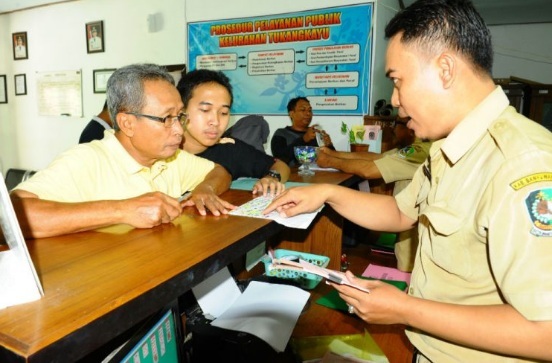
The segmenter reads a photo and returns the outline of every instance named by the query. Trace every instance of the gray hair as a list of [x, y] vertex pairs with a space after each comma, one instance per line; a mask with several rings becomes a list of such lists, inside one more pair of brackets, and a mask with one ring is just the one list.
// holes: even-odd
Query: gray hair
[[174, 79], [164, 67], [153, 64], [132, 64], [127, 66], [117, 69], [110, 77], [107, 83], [107, 89], [106, 94], [109, 113], [115, 130], [119, 131], [119, 125], [117, 124], [116, 115], [121, 112], [140, 112], [145, 105], [144, 94], [144, 81], [164, 80], [175, 86]]

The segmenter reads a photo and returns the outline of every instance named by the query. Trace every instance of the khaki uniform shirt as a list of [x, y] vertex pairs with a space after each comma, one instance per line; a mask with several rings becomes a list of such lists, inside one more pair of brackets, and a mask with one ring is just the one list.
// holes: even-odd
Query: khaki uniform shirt
[[113, 130], [106, 130], [103, 140], [95, 140], [89, 143], [81, 144], [59, 155], [46, 169], [38, 171], [33, 177], [18, 185], [15, 189], [22, 189], [35, 194], [42, 199], [69, 203], [100, 200], [118, 200], [132, 198], [149, 192], [160, 191], [172, 197], [177, 198], [187, 191], [194, 189], [214, 167], [215, 163], [180, 150], [170, 159], [157, 161], [150, 168], [142, 166], [127, 152], [116, 138]]
[[395, 182], [394, 195], [403, 189], [411, 180], [415, 172], [428, 156], [431, 142], [425, 142], [420, 139], [416, 138], [413, 144], [401, 149], [393, 149], [385, 152], [383, 157], [373, 161], [380, 172], [385, 183]]
[[[385, 183], [395, 183], [392, 195], [396, 195], [401, 191], [409, 184], [418, 168], [426, 159], [429, 153], [431, 142], [426, 141], [416, 138], [413, 144], [401, 149], [394, 149], [387, 151], [381, 159], [373, 160], [376, 166], [380, 172]], [[414, 228], [409, 230], [398, 233], [397, 240], [394, 246], [394, 251], [397, 262], [397, 269], [408, 272], [412, 271], [415, 256], [415, 252], [418, 245], [417, 230], [418, 229]]]
[[[508, 105], [508, 99], [499, 86], [488, 97], [460, 122], [447, 138], [432, 143], [429, 160], [416, 173], [410, 185], [396, 197], [400, 209], [411, 218], [418, 219], [420, 245], [417, 252], [409, 294], [429, 300], [468, 305], [510, 304], [526, 318], [533, 321], [552, 321], [552, 134], [537, 123], [525, 118]], [[410, 328], [406, 335], [425, 357], [434, 362], [521, 362], [525, 360], [509, 358], [456, 345]]]

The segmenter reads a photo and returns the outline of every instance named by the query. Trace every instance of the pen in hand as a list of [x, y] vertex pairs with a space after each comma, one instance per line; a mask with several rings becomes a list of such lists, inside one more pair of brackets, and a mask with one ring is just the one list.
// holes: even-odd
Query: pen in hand
[[192, 193], [191, 191], [187, 191], [181, 195], [178, 199], [179, 202], [182, 202], [188, 200]]

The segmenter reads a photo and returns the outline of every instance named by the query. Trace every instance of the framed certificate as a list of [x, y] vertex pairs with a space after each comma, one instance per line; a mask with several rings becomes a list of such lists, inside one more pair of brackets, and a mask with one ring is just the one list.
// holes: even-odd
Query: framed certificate
[[6, 75], [0, 75], [0, 104], [4, 104], [8, 102], [7, 93], [7, 86]]
[[116, 69], [102, 69], [98, 70], [94, 70], [93, 73], [93, 81], [94, 93], [106, 93], [107, 85], [108, 80], [111, 75]]
[[26, 75], [24, 74], [18, 74], [14, 76], [15, 84], [15, 95], [25, 95], [27, 94], [26, 81]]

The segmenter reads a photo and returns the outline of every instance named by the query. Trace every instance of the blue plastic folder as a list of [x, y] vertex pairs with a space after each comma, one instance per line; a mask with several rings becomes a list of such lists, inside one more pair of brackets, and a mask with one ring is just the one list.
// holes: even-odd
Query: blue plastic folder
[[[257, 178], [238, 178], [231, 183], [230, 189], [239, 190], [244, 190], [251, 191], [256, 182], [260, 179]], [[285, 183], [286, 189], [293, 188], [291, 187], [304, 186], [309, 185], [309, 183], [297, 182], [289, 182], [289, 181]]]

